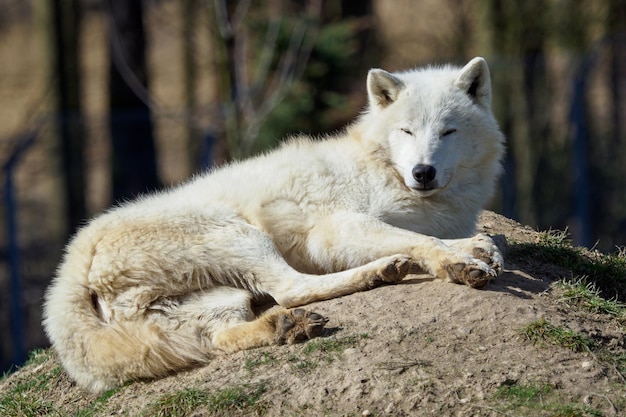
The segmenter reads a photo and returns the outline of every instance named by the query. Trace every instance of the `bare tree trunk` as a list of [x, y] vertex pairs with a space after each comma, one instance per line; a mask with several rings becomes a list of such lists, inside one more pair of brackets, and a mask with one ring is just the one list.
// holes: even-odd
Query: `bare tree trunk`
[[218, 164], [232, 158], [239, 159], [241, 147], [240, 141], [241, 130], [237, 105], [237, 99], [238, 95], [236, 79], [235, 32], [231, 21], [234, 10], [239, 2], [227, 2], [223, 0], [215, 0], [209, 9], [212, 18], [211, 25], [213, 43], [215, 50], [215, 70], [218, 80], [218, 101], [221, 107], [220, 115], [223, 119], [223, 135], [226, 144], [218, 144], [218, 153], [216, 157]]
[[622, 219], [614, 224], [603, 224], [605, 230], [612, 230], [613, 243], [622, 244], [626, 241], [626, 205], [626, 198], [624, 192], [626, 188], [626, 127], [624, 121], [626, 117], [626, 2], [622, 0], [611, 0], [610, 5], [607, 29], [609, 34], [611, 58], [610, 67], [610, 89], [612, 96], [612, 125], [613, 131], [609, 140], [613, 142], [608, 148], [614, 150], [610, 163], [614, 169], [607, 168], [615, 174], [611, 179], [614, 184], [613, 188], [610, 192], [611, 196], [606, 203], [611, 209], [611, 219]]
[[78, 0], [52, 0], [52, 9], [54, 48], [54, 68], [57, 90], [57, 110], [62, 152], [63, 181], [66, 195], [66, 208], [69, 234], [72, 234], [86, 217], [84, 162], [84, 143], [85, 133], [81, 109], [81, 102], [80, 68], [78, 56], [78, 43], [80, 28], [80, 12]]
[[[509, 56], [505, 33], [508, 27], [506, 10], [502, 0], [483, 0], [482, 6], [485, 13], [485, 24], [480, 26], [489, 33], [484, 34], [486, 41], [485, 49], [491, 49], [494, 57], [491, 67], [494, 95], [492, 101], [492, 107], [495, 115], [500, 124], [502, 130], [509, 140], [514, 128], [514, 116], [512, 108], [512, 97], [510, 89]], [[501, 191], [500, 212], [510, 218], [519, 219], [517, 179], [516, 172], [517, 163], [514, 155], [513, 144], [507, 143], [508, 151], [503, 162], [505, 170], [501, 182]], [[492, 28], [489, 32], [486, 28]]]
[[200, 167], [201, 142], [200, 133], [195, 120], [196, 105], [197, 71], [194, 56], [196, 49], [194, 42], [194, 33], [197, 27], [198, 5], [198, 0], [183, 0], [181, 8], [181, 15], [183, 23], [182, 33], [183, 41], [184, 95], [185, 93], [185, 108], [187, 128], [188, 158], [191, 173], [194, 172]]
[[113, 197], [115, 201], [123, 200], [151, 190], [159, 189], [156, 160], [156, 154], [152, 129], [151, 112], [149, 105], [147, 70], [145, 55], [146, 44], [143, 23], [143, 6], [141, 1], [109, 0], [111, 18], [109, 31], [110, 75], [109, 83], [110, 104], [110, 129], [112, 142], [113, 184]]
[[507, 154], [505, 160], [505, 174], [502, 181], [502, 213], [532, 225], [541, 223], [551, 211], [543, 210], [542, 203], [552, 203], [541, 199], [544, 193], [555, 184], [549, 175], [542, 176], [543, 168], [548, 172], [552, 169], [551, 162], [542, 159], [543, 150], [549, 148], [549, 130], [548, 101], [545, 93], [548, 89], [544, 45], [548, 35], [547, 31], [549, 15], [544, 9], [543, 3], [538, 1], [514, 2], [503, 0], [484, 0], [483, 5], [486, 15], [486, 37], [495, 57], [493, 68], [494, 97], [493, 102], [494, 111], [507, 137]]

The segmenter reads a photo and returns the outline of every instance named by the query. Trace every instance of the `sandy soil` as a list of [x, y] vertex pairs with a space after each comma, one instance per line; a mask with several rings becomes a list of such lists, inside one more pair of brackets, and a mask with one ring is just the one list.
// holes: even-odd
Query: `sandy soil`
[[[616, 355], [624, 355], [624, 327], [616, 318], [580, 311], [563, 303], [555, 296], [552, 284], [555, 278], [572, 276], [567, 270], [506, 254], [506, 272], [481, 291], [425, 277], [414, 276], [399, 284], [314, 304], [307, 307], [331, 319], [322, 337], [300, 345], [266, 347], [217, 357], [207, 366], [155, 381], [134, 382], [103, 397], [91, 395], [74, 386], [50, 354], [44, 362], [27, 366], [0, 382], [0, 403], [23, 381], [46, 379], [45, 390], [30, 390], [61, 415], [127, 415], [160, 415], [152, 405], [175, 393], [191, 389], [211, 394], [235, 387], [256, 397], [248, 403], [235, 403], [224, 408], [205, 404], [185, 411], [165, 410], [163, 415], [210, 416], [214, 415], [319, 416], [521, 416], [611, 416], [626, 415], [626, 387], [624, 378], [617, 367], [590, 351], [577, 352], [547, 343], [531, 343], [520, 329], [542, 317], [551, 323], [592, 337]], [[485, 212], [481, 219], [479, 230], [494, 235], [505, 235], [509, 246], [536, 240], [537, 232], [490, 212]], [[539, 392], [525, 399], [507, 387], [534, 388]], [[506, 248], [505, 238], [499, 237], [500, 244]]]

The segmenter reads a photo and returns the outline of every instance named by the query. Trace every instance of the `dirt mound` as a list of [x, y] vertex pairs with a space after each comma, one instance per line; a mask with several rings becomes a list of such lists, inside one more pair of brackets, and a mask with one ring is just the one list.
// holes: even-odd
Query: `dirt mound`
[[38, 352], [29, 364], [0, 382], [0, 415], [110, 416], [242, 416], [253, 415], [280, 416], [382, 416], [611, 416], [626, 415], [626, 358], [623, 305], [614, 302], [615, 312], [574, 305], [554, 279], [574, 277], [568, 269], [531, 257], [516, 248], [537, 244], [541, 234], [487, 211], [481, 216], [480, 231], [499, 236], [498, 241], [505, 249], [506, 266], [504, 274], [482, 290], [441, 282], [425, 276], [413, 276], [401, 283], [308, 306], [331, 319], [323, 336], [300, 345], [267, 347], [216, 357], [208, 366], [155, 381], [138, 381], [96, 397], [74, 386], [49, 351]]

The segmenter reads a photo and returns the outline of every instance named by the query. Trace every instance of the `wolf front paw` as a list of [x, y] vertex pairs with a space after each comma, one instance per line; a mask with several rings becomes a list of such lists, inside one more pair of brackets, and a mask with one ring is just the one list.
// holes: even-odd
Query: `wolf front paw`
[[476, 260], [476, 262], [447, 264], [446, 269], [448, 277], [452, 282], [465, 284], [473, 288], [481, 288], [488, 284], [492, 280], [499, 274], [487, 264], [480, 260]]
[[474, 248], [472, 252], [473, 257], [480, 260], [489, 266], [495, 273], [494, 277], [499, 275], [502, 271], [504, 262], [502, 256], [496, 247], [494, 251], [487, 251], [482, 248]]
[[504, 264], [504, 259], [498, 247], [492, 238], [486, 235], [478, 234], [471, 238], [452, 241], [447, 242], [450, 248], [462, 252], [469, 259], [463, 260], [455, 260], [449, 259], [445, 267], [448, 278], [454, 282], [466, 284], [474, 288], [480, 288], [484, 286], [502, 272]]
[[471, 239], [472, 247], [471, 255], [475, 258], [480, 260], [487, 264], [498, 276], [501, 273], [504, 265], [504, 259], [498, 247], [490, 237], [482, 234], [478, 234]]
[[328, 320], [319, 314], [298, 308], [286, 311], [277, 316], [275, 339], [276, 344], [292, 344], [300, 342], [319, 336]]

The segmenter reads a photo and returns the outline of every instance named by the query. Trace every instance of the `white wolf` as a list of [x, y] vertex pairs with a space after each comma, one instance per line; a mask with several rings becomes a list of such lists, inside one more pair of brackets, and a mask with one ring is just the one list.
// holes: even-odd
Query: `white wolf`
[[[157, 377], [208, 361], [212, 351], [230, 352], [273, 343], [292, 343], [321, 334], [326, 318], [302, 309], [286, 309], [399, 281], [410, 272], [422, 271], [445, 280], [481, 287], [500, 272], [504, 260], [489, 236], [471, 236], [480, 210], [493, 193], [505, 142], [490, 109], [491, 89], [489, 69], [483, 58], [475, 58], [462, 68], [449, 66], [426, 68], [392, 74], [379, 69], [370, 70], [367, 80], [369, 106], [359, 119], [343, 133], [325, 140], [295, 139], [275, 151], [201, 175], [182, 186], [117, 207], [93, 220], [72, 239], [45, 300], [44, 326], [62, 364], [79, 385], [97, 393], [131, 379]], [[271, 297], [279, 305], [255, 318], [251, 305], [255, 300]]]

